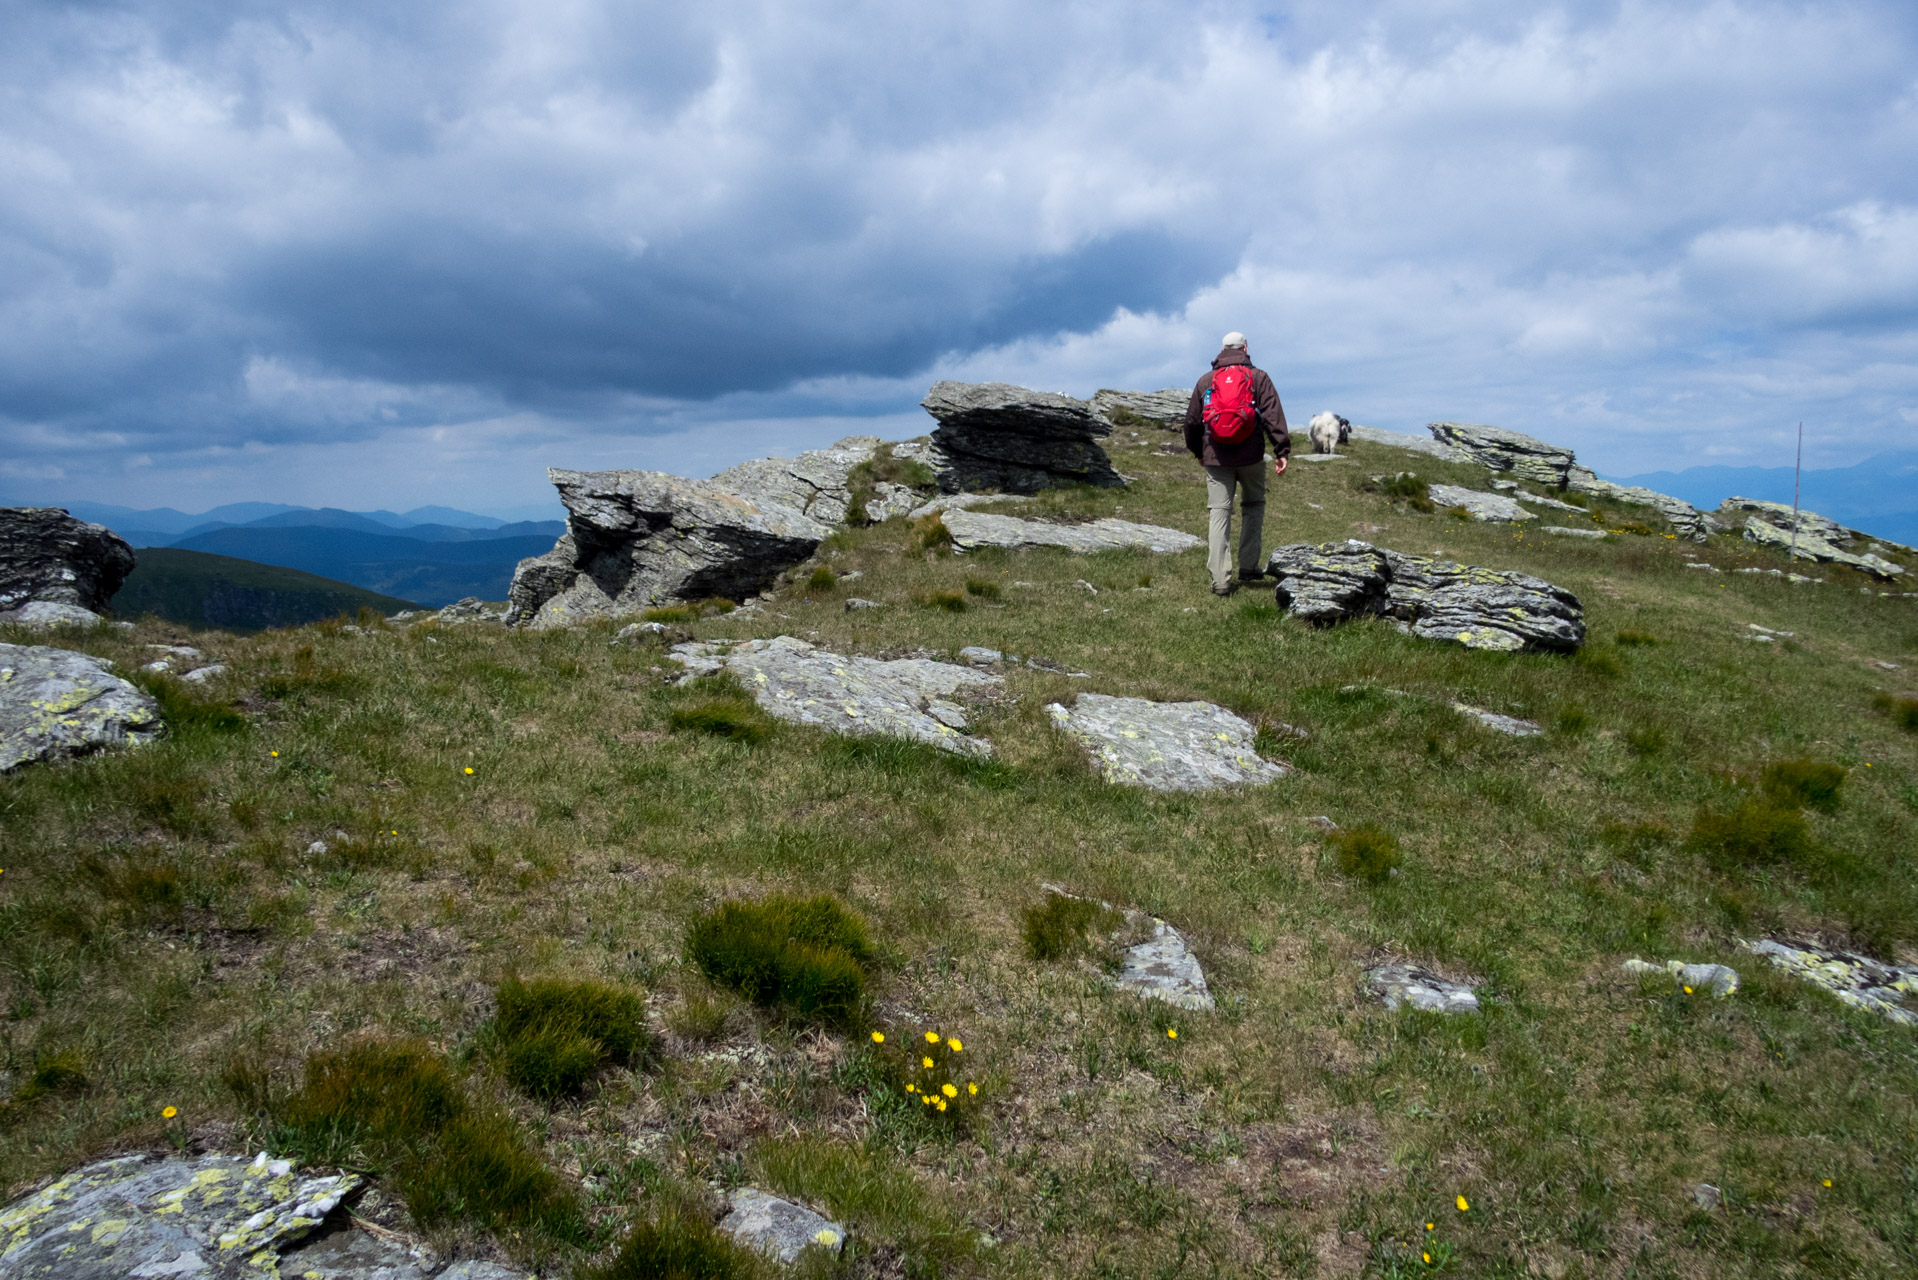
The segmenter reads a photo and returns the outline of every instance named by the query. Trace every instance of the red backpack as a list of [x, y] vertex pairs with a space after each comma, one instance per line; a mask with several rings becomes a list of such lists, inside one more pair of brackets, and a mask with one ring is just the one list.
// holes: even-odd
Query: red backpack
[[1202, 412], [1202, 422], [1215, 440], [1231, 443], [1247, 439], [1253, 432], [1257, 420], [1252, 367], [1243, 365], [1227, 365], [1214, 373]]

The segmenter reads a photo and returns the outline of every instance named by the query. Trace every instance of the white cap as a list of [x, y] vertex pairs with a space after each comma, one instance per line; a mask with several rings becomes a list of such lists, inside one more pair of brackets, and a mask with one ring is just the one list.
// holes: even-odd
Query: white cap
[[1245, 335], [1236, 330], [1225, 335], [1221, 344], [1223, 348], [1244, 348], [1248, 345]]

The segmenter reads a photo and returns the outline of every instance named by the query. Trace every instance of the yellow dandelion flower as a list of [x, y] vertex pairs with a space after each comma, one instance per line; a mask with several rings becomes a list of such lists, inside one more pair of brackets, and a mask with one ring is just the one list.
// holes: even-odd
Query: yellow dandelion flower
[[962, 1042], [956, 1038], [948, 1038], [947, 1043], [948, 1047], [955, 1053], [962, 1051], [963, 1047]]
[[958, 1091], [956, 1086], [951, 1083], [946, 1083], [941, 1088], [941, 1092], [948, 1098], [956, 1098]]
[[874, 1044], [883, 1044], [885, 1041], [885, 1034], [876, 1031], [870, 1034]]
[[920, 1094], [922, 1105], [930, 1105], [933, 1100], [930, 1094]]
[[912, 1093], [916, 1092], [916, 1086], [912, 1083], [908, 1083], [905, 1087], [905, 1092]]
[[1822, 1184], [1825, 1188], [1829, 1188], [1833, 1186], [1833, 1181], [1828, 1178], [1823, 1180]]
[[940, 1042], [941, 1036], [935, 1031], [929, 1031], [925, 1033], [925, 1038], [928, 1044], [936, 1045]]
[[933, 1060], [929, 1057], [922, 1057], [922, 1067], [926, 1069], [931, 1069], [935, 1066]]
[[1169, 1028], [1166, 1033], [1168, 1038], [1175, 1040], [1179, 1037], [1176, 1028]]
[[465, 775], [470, 776], [475, 775], [474, 767], [466, 766], [463, 771]]
[[1456, 1206], [1459, 1212], [1468, 1212], [1470, 1208], [1469, 1202], [1465, 1196], [1461, 1194], [1456, 1197]]
[[1425, 1264], [1430, 1266], [1432, 1259], [1429, 1252], [1422, 1252], [1422, 1259]]
[[976, 1096], [978, 1090], [978, 1086], [972, 1082], [968, 1082], [967, 1086], [968, 1094]]
[[1435, 1223], [1431, 1222], [1424, 1223], [1424, 1229], [1429, 1232], [1435, 1230]]
[[163, 1119], [172, 1119], [176, 1117], [178, 1113], [176, 1107], [169, 1105], [164, 1108], [161, 1113]]
[[269, 753], [270, 757], [274, 758], [278, 758], [280, 754], [277, 750], [271, 750]]
[[942, 1113], [947, 1110], [947, 1102], [942, 1098], [940, 1099], [935, 1099], [935, 1103], [936, 1109]]

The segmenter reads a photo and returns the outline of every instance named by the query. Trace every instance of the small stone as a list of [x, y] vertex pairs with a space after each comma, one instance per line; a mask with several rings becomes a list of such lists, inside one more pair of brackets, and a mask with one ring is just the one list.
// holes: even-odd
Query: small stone
[[1099, 594], [1099, 589], [1088, 581], [1080, 579], [1075, 581], [1074, 585], [1091, 595], [1095, 595]]
[[1396, 1010], [1404, 1006], [1426, 1011], [1444, 1013], [1471, 1013], [1479, 1011], [1480, 1006], [1474, 990], [1468, 985], [1446, 979], [1420, 966], [1397, 964], [1376, 967], [1366, 974], [1369, 987], [1383, 1002], [1388, 1009]]
[[876, 609], [884, 607], [882, 602], [856, 597], [850, 597], [844, 602], [843, 611], [849, 613], [863, 610]]
[[187, 672], [182, 678], [185, 682], [197, 684], [205, 683], [226, 673], [228, 669], [227, 665], [222, 663], [215, 663]]
[[1691, 1199], [1696, 1209], [1707, 1213], [1722, 1207], [1723, 1198], [1721, 1189], [1712, 1184], [1702, 1182], [1691, 1187]]
[[1740, 979], [1736, 971], [1726, 966], [1715, 964], [1689, 964], [1675, 960], [1658, 963], [1650, 963], [1633, 958], [1625, 961], [1621, 967], [1627, 972], [1637, 975], [1668, 974], [1676, 983], [1709, 993], [1717, 999], [1734, 994], [1739, 987]]
[[964, 646], [959, 651], [959, 656], [962, 660], [975, 665], [987, 665], [999, 663], [1004, 660], [1004, 654], [999, 650], [978, 646]]
[[1163, 920], [1152, 917], [1152, 937], [1127, 949], [1115, 985], [1121, 990], [1190, 1010], [1212, 1010], [1215, 1006], [1200, 963], [1187, 947], [1181, 933]]
[[1689, 569], [1714, 573], [1718, 573], [1723, 572], [1715, 566], [1708, 563], [1700, 562], [1685, 562], [1685, 567]]
[[1549, 525], [1540, 527], [1540, 532], [1550, 535], [1597, 540], [1608, 536], [1607, 531], [1600, 529]]
[[1454, 710], [1475, 720], [1492, 730], [1514, 736], [1536, 736], [1542, 734], [1542, 729], [1536, 722], [1500, 714], [1454, 701], [1451, 705]]
[[323, 856], [329, 852], [329, 846], [323, 840], [314, 840], [308, 847], [306, 851], [307, 855], [316, 857]]
[[809, 1247], [820, 1247], [835, 1255], [843, 1249], [846, 1230], [813, 1210], [753, 1188], [738, 1188], [729, 1197], [731, 1210], [719, 1224], [719, 1230], [785, 1264], [795, 1263]]
[[1160, 791], [1199, 791], [1227, 786], [1267, 784], [1291, 772], [1287, 766], [1262, 759], [1252, 747], [1257, 732], [1249, 722], [1214, 704], [1198, 701], [1173, 703], [1081, 693], [1070, 711], [1057, 702], [1046, 707], [1056, 727], [1078, 738], [1099, 765], [1108, 782]]
[[1327, 815], [1317, 815], [1306, 820], [1328, 833], [1341, 829], [1339, 825]]
[[164, 673], [171, 671], [171, 662], [166, 659], [158, 659], [144, 665], [142, 669], [152, 673]]
[[1872, 665], [1880, 669], [1888, 671], [1895, 671], [1901, 669], [1899, 664], [1881, 660], [1874, 660]]

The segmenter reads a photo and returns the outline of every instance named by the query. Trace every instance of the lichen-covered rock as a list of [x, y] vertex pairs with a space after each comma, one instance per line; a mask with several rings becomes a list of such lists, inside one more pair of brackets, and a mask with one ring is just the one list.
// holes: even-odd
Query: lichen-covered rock
[[1808, 941], [1765, 939], [1742, 944], [1750, 951], [1767, 959], [1771, 964], [1830, 991], [1839, 1001], [1880, 1014], [1903, 1025], [1918, 1025], [1918, 968], [1888, 964], [1857, 954], [1825, 947]]
[[1571, 450], [1551, 445], [1519, 432], [1499, 427], [1453, 422], [1432, 422], [1427, 427], [1436, 440], [1457, 449], [1490, 468], [1553, 487], [1563, 487], [1576, 457]]
[[1184, 416], [1192, 393], [1190, 388], [1168, 388], [1149, 392], [1102, 389], [1096, 392], [1089, 403], [1092, 413], [1109, 426], [1148, 426], [1167, 431], [1179, 431], [1183, 429]]
[[1355, 424], [1350, 429], [1352, 438], [1363, 441], [1425, 454], [1449, 461], [1473, 461], [1472, 456], [1463, 450], [1435, 439]]
[[874, 487], [873, 496], [866, 501], [863, 514], [868, 523], [880, 523], [899, 516], [909, 516], [920, 503], [919, 492], [905, 485], [889, 482], [879, 482]]
[[362, 1182], [358, 1174], [302, 1175], [290, 1161], [215, 1155], [188, 1158], [129, 1156], [86, 1166], [0, 1209], [0, 1277], [69, 1280], [177, 1277], [210, 1280], [281, 1275], [282, 1251], [312, 1231]]
[[1475, 993], [1469, 985], [1444, 978], [1421, 966], [1406, 964], [1389, 964], [1373, 968], [1366, 973], [1367, 985], [1388, 1009], [1396, 1010], [1402, 1007], [1447, 1014], [1479, 1012], [1480, 1005]]
[[1085, 484], [1100, 487], [1122, 487], [1125, 483], [1098, 442], [1111, 434], [1111, 427], [1094, 414], [1085, 400], [998, 383], [969, 384], [943, 380], [933, 385], [922, 405], [940, 424], [931, 437], [942, 457], [937, 473], [941, 491], [951, 493], [993, 490], [1025, 494], [1060, 485]]
[[1718, 999], [1734, 994], [1738, 990], [1740, 978], [1736, 971], [1726, 966], [1715, 964], [1695, 964], [1672, 960], [1661, 963], [1651, 963], [1634, 958], [1624, 961], [1621, 967], [1627, 972], [1636, 975], [1668, 975], [1675, 983], [1692, 988], [1693, 992], [1707, 992]]
[[1172, 554], [1204, 546], [1204, 539], [1177, 530], [1109, 518], [1078, 524], [1063, 524], [955, 509], [944, 512], [943, 520], [955, 548], [964, 551], [984, 548], [1059, 547], [1081, 554], [1114, 549], [1141, 548], [1160, 554]]
[[57, 647], [0, 644], [0, 774], [29, 762], [112, 747], [143, 745], [162, 732], [159, 706], [152, 697], [111, 673], [105, 660]]
[[107, 613], [110, 601], [136, 564], [133, 551], [123, 539], [103, 526], [80, 521], [59, 508], [0, 507], [0, 615], [34, 601], [70, 606], [99, 615]]
[[995, 504], [1026, 504], [1037, 500], [1028, 495], [993, 493], [962, 493], [943, 496], [918, 504], [909, 511], [909, 518], [916, 520], [931, 514]]
[[792, 459], [766, 458], [750, 460], [712, 477], [708, 483], [740, 495], [757, 506], [785, 506], [827, 524], [845, 523], [849, 513], [848, 477], [853, 468], [869, 459], [881, 442], [876, 436], [849, 436], [824, 449], [807, 451]]
[[1474, 519], [1490, 522], [1521, 522], [1536, 519], [1535, 515], [1521, 507], [1513, 497], [1441, 484], [1429, 485], [1429, 498], [1440, 507], [1465, 509]]
[[1385, 615], [1399, 620], [1410, 634], [1476, 649], [1570, 651], [1583, 642], [1585, 631], [1581, 605], [1573, 594], [1546, 581], [1520, 573], [1487, 569], [1385, 550], [1354, 540], [1323, 544], [1294, 544], [1274, 550], [1266, 572], [1279, 580], [1275, 595], [1281, 608], [1305, 620], [1324, 625], [1366, 615]]
[[1802, 521], [1797, 532], [1793, 534], [1788, 508], [1782, 526], [1755, 514], [1747, 517], [1743, 532], [1744, 540], [1793, 553], [1807, 561], [1839, 564], [1858, 569], [1881, 579], [1890, 580], [1905, 573], [1903, 566], [1870, 552], [1854, 553], [1835, 545], [1806, 521]]
[[858, 736], [888, 735], [924, 742], [958, 754], [985, 757], [991, 754], [990, 742], [963, 734], [964, 715], [954, 698], [1003, 688], [1003, 677], [964, 666], [921, 658], [883, 660], [834, 654], [787, 635], [772, 639], [737, 642], [689, 642], [676, 645], [670, 653], [692, 675], [729, 671], [751, 690], [758, 704], [776, 718]]
[[816, 1247], [837, 1255], [843, 1248], [846, 1233], [845, 1228], [808, 1208], [752, 1188], [738, 1188], [729, 1196], [730, 1210], [718, 1227], [741, 1242], [786, 1264], [796, 1263], [808, 1247]]
[[1605, 529], [1548, 525], [1540, 527], [1539, 531], [1549, 535], [1594, 540], [1601, 540], [1611, 535]]
[[649, 471], [580, 472], [550, 468], [548, 473], [569, 513], [568, 529], [551, 552], [520, 562], [510, 587], [508, 624], [544, 628], [642, 611], [655, 605], [689, 599], [720, 598], [741, 601], [773, 585], [779, 573], [811, 556], [832, 528], [793, 508], [769, 503], [762, 506], [718, 485]]
[[1098, 763], [1107, 782], [1159, 791], [1193, 791], [1272, 782], [1290, 772], [1287, 766], [1262, 759], [1254, 749], [1255, 729], [1249, 722], [1216, 705], [1199, 701], [1169, 703], [1088, 693], [1078, 695], [1071, 710], [1056, 702], [1046, 708], [1056, 726], [1079, 740]]
[[0, 611], [0, 624], [16, 625], [38, 632], [64, 627], [90, 627], [106, 621], [101, 615], [79, 606], [60, 602], [33, 600], [12, 609]]
[[1681, 499], [1640, 486], [1625, 486], [1601, 479], [1584, 466], [1574, 465], [1568, 469], [1565, 487], [1572, 491], [1652, 508], [1660, 513], [1680, 536], [1695, 542], [1705, 542], [1711, 533], [1722, 531], [1723, 524], [1710, 513], [1701, 511]]

